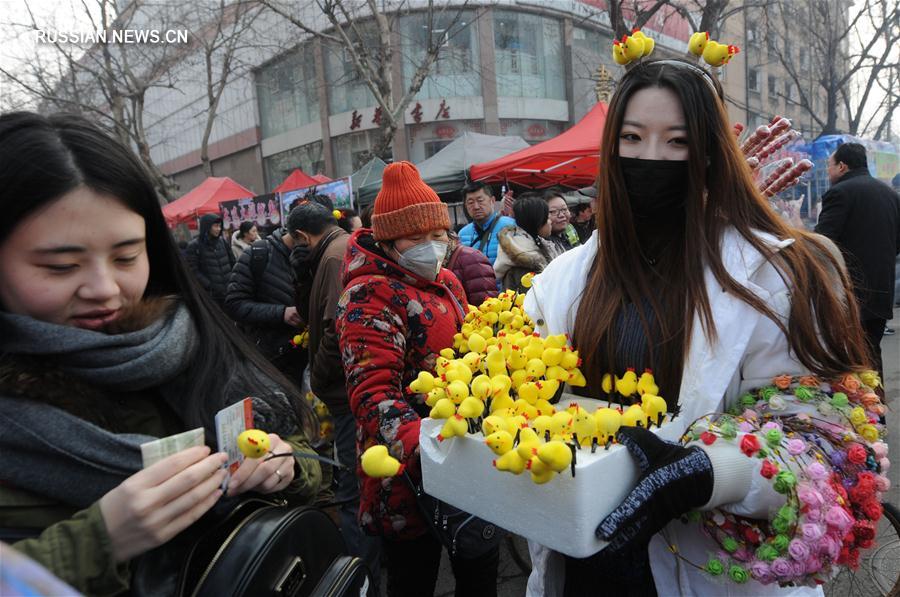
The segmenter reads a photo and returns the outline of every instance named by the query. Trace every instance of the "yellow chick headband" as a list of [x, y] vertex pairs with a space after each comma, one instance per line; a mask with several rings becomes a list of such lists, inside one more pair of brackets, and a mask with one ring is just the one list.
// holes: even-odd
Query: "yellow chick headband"
[[711, 74], [704, 69], [691, 63], [679, 60], [664, 59], [651, 62], [655, 65], [667, 65], [682, 68], [686, 68], [699, 75], [707, 84], [717, 97], [719, 94]]

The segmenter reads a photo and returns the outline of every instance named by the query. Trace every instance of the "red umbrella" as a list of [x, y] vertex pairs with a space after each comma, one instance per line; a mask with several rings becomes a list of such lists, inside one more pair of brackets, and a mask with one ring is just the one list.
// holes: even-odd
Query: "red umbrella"
[[209, 213], [218, 213], [220, 202], [253, 197], [254, 193], [231, 179], [227, 177], [209, 177], [199, 185], [178, 199], [168, 204], [162, 208], [167, 224], [171, 226], [191, 221], [202, 215]]
[[600, 143], [607, 112], [607, 105], [599, 102], [575, 125], [556, 137], [492, 161], [471, 166], [469, 176], [472, 181], [501, 182], [513, 183], [532, 188], [542, 188], [557, 185], [578, 188], [593, 184], [597, 175]]
[[280, 193], [304, 188], [321, 184], [319, 180], [306, 174], [299, 169], [295, 169], [280, 185], [272, 191], [276, 193]]

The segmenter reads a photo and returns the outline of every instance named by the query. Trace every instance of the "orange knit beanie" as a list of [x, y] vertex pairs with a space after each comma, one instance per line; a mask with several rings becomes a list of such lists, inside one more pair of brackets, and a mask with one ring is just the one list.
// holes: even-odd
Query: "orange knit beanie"
[[390, 240], [423, 233], [438, 229], [449, 229], [450, 225], [448, 208], [439, 198], [435, 191], [422, 180], [416, 166], [409, 162], [401, 161], [389, 165], [384, 169], [382, 186], [375, 200], [372, 221], [375, 240]]

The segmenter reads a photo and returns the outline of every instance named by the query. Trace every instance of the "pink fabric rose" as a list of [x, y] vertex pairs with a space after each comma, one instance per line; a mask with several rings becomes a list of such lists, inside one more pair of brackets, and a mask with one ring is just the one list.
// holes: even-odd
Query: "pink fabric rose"
[[836, 560], [840, 554], [842, 543], [840, 539], [831, 534], [827, 534], [821, 538], [819, 545], [820, 554], [827, 555], [829, 559]]
[[822, 538], [824, 534], [824, 529], [822, 525], [813, 523], [805, 523], [801, 525], [801, 534], [804, 540], [812, 542]]
[[775, 580], [772, 574], [768, 563], [761, 561], [755, 561], [750, 567], [750, 573], [752, 577], [762, 584], [771, 584]]
[[797, 539], [793, 539], [788, 546], [788, 553], [794, 560], [803, 561], [809, 557], [810, 553], [810, 548], [804, 541]]
[[818, 481], [825, 480], [828, 476], [828, 471], [823, 464], [816, 462], [808, 467], [805, 472], [810, 479]]
[[823, 496], [815, 489], [807, 484], [800, 484], [797, 488], [798, 497], [803, 504], [811, 508], [819, 508], [824, 504]]
[[841, 535], [845, 534], [848, 529], [853, 526], [853, 519], [841, 506], [834, 506], [827, 511], [825, 517], [826, 522], [829, 526], [833, 527], [839, 531]]
[[888, 453], [888, 446], [885, 442], [881, 441], [876, 441], [871, 446], [874, 452], [875, 458], [879, 459], [887, 457]]
[[751, 423], [747, 421], [743, 421], [739, 423], [738, 428], [742, 433], [749, 433], [753, 431], [753, 427]]
[[879, 464], [881, 468], [882, 472], [887, 472], [890, 468], [891, 464], [888, 458], [882, 458], [879, 460]]
[[889, 478], [884, 475], [878, 475], [876, 478], [876, 490], [883, 493], [889, 491], [891, 486], [891, 482]]
[[822, 514], [820, 509], [816, 508], [810, 508], [804, 513], [805, 517], [809, 522], [816, 523], [821, 522], [822, 518]]
[[794, 568], [786, 558], [780, 557], [774, 560], [771, 564], [771, 570], [773, 574], [781, 580], [785, 580], [794, 575]]
[[792, 455], [798, 455], [804, 452], [806, 448], [806, 443], [801, 439], [790, 439], [787, 443], [787, 451]]
[[814, 574], [820, 570], [822, 566], [821, 560], [815, 556], [810, 556], [805, 560], [804, 565], [804, 570], [805, 574]]

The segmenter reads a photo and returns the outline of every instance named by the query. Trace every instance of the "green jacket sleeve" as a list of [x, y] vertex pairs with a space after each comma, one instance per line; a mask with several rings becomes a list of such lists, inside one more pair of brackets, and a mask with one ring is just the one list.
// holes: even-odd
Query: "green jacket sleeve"
[[112, 556], [110, 539], [98, 503], [90, 507], [75, 514], [72, 518], [58, 522], [48, 527], [36, 538], [19, 541], [12, 546], [42, 565], [62, 580], [86, 595], [96, 596], [115, 595], [127, 591], [131, 574], [127, 563], [116, 563]]
[[[290, 498], [305, 503], [313, 503], [322, 483], [322, 472], [318, 459], [300, 457], [294, 459], [295, 463], [294, 468], [295, 473], [293, 481], [283, 492]], [[318, 455], [311, 446], [304, 434], [297, 434], [284, 439], [291, 445], [296, 453], [305, 453], [313, 455]]]

